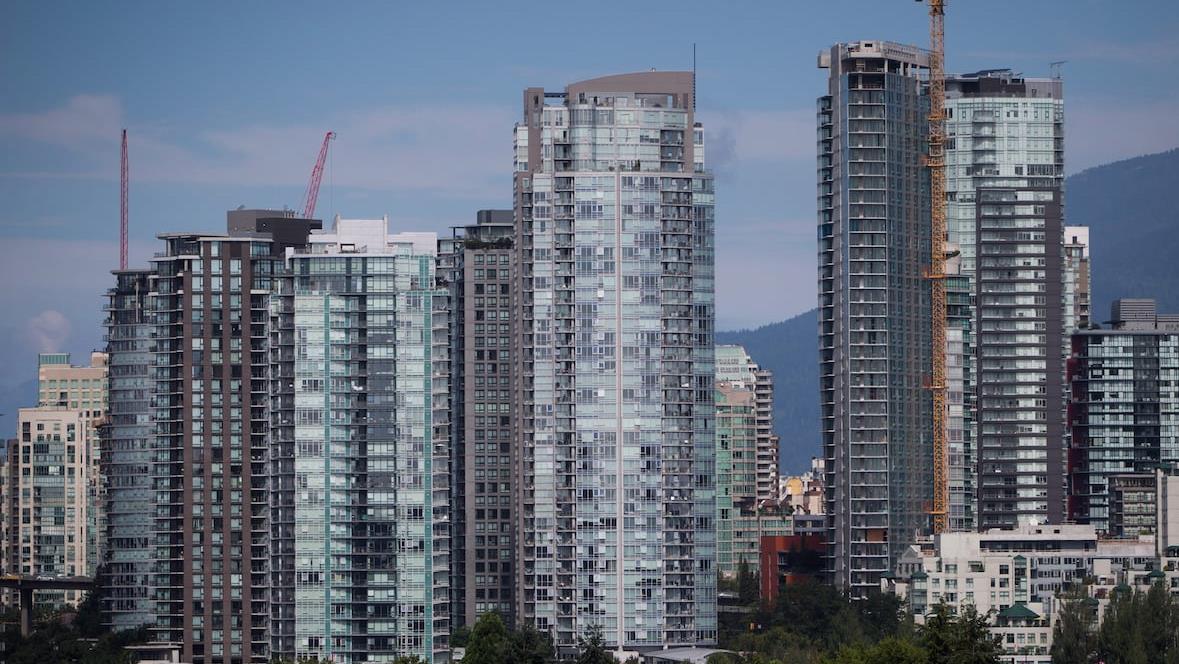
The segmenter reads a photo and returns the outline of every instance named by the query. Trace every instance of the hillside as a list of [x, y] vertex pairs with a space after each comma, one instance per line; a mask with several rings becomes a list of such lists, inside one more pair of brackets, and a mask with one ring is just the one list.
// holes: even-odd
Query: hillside
[[740, 344], [762, 367], [773, 370], [775, 381], [775, 428], [781, 439], [781, 466], [790, 472], [802, 472], [809, 467], [810, 458], [819, 454], [819, 427], [817, 311], [811, 310], [790, 319], [750, 330], [716, 333], [717, 344]]
[[1179, 291], [1175, 288], [1179, 274], [1179, 208], [1175, 206], [1174, 189], [1179, 183], [1179, 148], [1166, 152], [1134, 158], [1089, 169], [1068, 178], [1066, 193], [1066, 220], [1069, 225], [1086, 225], [1090, 226], [1093, 318], [1100, 323], [1108, 319], [1110, 302], [1117, 297], [1150, 297], [1158, 300], [1160, 312], [1179, 312]]
[[[1161, 153], [1138, 157], [1088, 169], [1066, 179], [1066, 224], [1090, 226], [1093, 319], [1100, 323], [1108, 318], [1110, 302], [1117, 297], [1151, 297], [1159, 301], [1159, 311], [1179, 313], [1179, 208], [1174, 204], [1173, 189], [1179, 185], [1179, 148]], [[775, 427], [782, 439], [782, 466], [789, 471], [804, 471], [810, 457], [819, 453], [816, 311], [812, 310], [793, 318], [751, 330], [717, 333], [717, 343], [742, 344], [760, 365], [773, 371], [776, 378]]]

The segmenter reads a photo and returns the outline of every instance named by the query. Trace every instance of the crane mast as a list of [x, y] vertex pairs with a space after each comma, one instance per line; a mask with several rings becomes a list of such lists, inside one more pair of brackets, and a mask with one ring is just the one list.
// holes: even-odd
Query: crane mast
[[945, 275], [946, 211], [945, 200], [945, 82], [944, 59], [944, 0], [928, 0], [930, 23], [929, 81], [928, 152], [926, 163], [929, 169], [931, 204], [930, 263], [927, 275], [931, 282], [931, 341], [932, 373], [929, 387], [932, 394], [933, 480], [932, 530], [935, 535], [946, 531], [949, 499], [948, 482], [948, 460], [946, 414], [946, 327], [947, 323]]
[[334, 131], [328, 131], [325, 135], [317, 160], [313, 169], [304, 200], [303, 218], [310, 219], [314, 215], [325, 163], [328, 151], [329, 143], [336, 135]]
[[127, 134], [127, 130], [123, 128], [121, 146], [121, 171], [120, 182], [121, 186], [120, 205], [120, 249], [119, 270], [126, 270], [128, 266], [128, 243], [129, 219], [128, 200], [129, 178], [129, 168]]

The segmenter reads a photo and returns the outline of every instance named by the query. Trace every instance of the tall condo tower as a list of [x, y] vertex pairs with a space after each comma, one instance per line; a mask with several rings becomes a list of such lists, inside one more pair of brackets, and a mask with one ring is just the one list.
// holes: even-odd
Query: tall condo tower
[[[153, 467], [156, 618], [153, 637], [182, 645], [182, 659], [196, 663], [270, 661], [271, 570], [280, 573], [283, 549], [271, 547], [271, 525], [282, 535], [286, 513], [279, 508], [271, 521], [270, 456], [269, 310], [271, 293], [282, 267], [285, 247], [305, 244], [308, 230], [319, 227], [320, 221], [296, 219], [290, 213], [258, 211], [253, 227], [237, 226], [232, 234], [171, 233], [160, 236], [165, 250], [152, 259], [151, 319], [154, 341], [152, 382], [155, 426]], [[284, 218], [283, 233], [260, 230], [264, 218]]]
[[[1062, 81], [1021, 77], [1009, 70], [999, 69], [946, 77], [946, 157], [947, 227], [950, 241], [961, 250], [961, 273], [972, 280], [974, 300], [973, 322], [977, 429], [975, 438], [961, 446], [962, 454], [978, 459], [977, 528], [1013, 527], [1028, 523], [1061, 522], [1065, 510], [1063, 360], [1068, 345], [1063, 330], [1063, 124]], [[955, 467], [953, 440], [951, 444], [951, 468]]]
[[153, 369], [151, 312], [149, 299], [151, 272], [145, 269], [115, 270], [115, 285], [107, 291], [106, 330], [109, 377], [109, 407], [105, 425], [100, 428], [102, 474], [105, 484], [107, 549], [104, 560], [106, 574], [103, 585], [104, 622], [113, 630], [132, 629], [155, 622], [154, 598], [151, 592], [154, 569], [155, 542], [152, 536], [155, 500], [152, 476], [154, 429], [152, 422]]
[[819, 55], [818, 65], [829, 72], [827, 93], [818, 99], [818, 190], [820, 383], [827, 514], [828, 571], [837, 585], [859, 596], [873, 590], [917, 533], [928, 528], [933, 497], [931, 397], [925, 386], [931, 369], [930, 284], [923, 274], [930, 254], [929, 174], [921, 158], [926, 149], [928, 104], [921, 79], [930, 62], [924, 49], [883, 41], [861, 41], [836, 45]]
[[479, 210], [474, 224], [454, 228], [451, 237], [439, 239], [438, 275], [449, 283], [451, 303], [451, 407], [453, 520], [452, 525], [452, 609], [456, 626], [473, 624], [481, 614], [496, 611], [510, 624], [514, 619], [515, 533], [512, 517], [512, 456], [511, 419], [512, 365], [510, 359], [511, 335], [511, 262], [515, 235], [512, 210]]
[[494, 362], [514, 362], [517, 488], [518, 556], [517, 620], [552, 634], [560, 652], [572, 653], [587, 630], [598, 627], [610, 648], [641, 650], [716, 642], [714, 438], [714, 179], [705, 169], [703, 128], [695, 121], [692, 72], [648, 72], [610, 76], [571, 84], [561, 93], [530, 87], [523, 93], [523, 115], [515, 130], [515, 344], [510, 354], [498, 350]]
[[275, 517], [276, 548], [283, 552], [273, 566], [294, 573], [278, 580], [273, 590], [284, 606], [293, 600], [293, 613], [274, 607], [274, 654], [298, 659], [313, 657], [347, 664], [415, 656], [428, 663], [448, 662], [450, 537], [447, 294], [435, 277], [437, 237], [432, 233], [388, 234], [386, 219], [336, 219], [334, 231], [311, 233], [307, 247], [287, 251], [287, 265], [271, 305], [271, 419], [281, 452], [272, 473], [272, 502], [283, 506], [282, 524]]

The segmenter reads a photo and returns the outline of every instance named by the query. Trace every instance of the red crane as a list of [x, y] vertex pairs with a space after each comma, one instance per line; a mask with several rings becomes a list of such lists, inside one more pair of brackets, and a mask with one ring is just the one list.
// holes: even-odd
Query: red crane
[[303, 217], [308, 219], [313, 217], [315, 210], [324, 167], [330, 141], [337, 135], [332, 131], [328, 131], [325, 135], [317, 160], [313, 169], [304, 200]]
[[120, 211], [120, 259], [119, 266], [120, 270], [126, 270], [128, 266], [128, 198], [129, 172], [127, 130], [123, 128], [122, 133], [121, 160], [121, 188]]

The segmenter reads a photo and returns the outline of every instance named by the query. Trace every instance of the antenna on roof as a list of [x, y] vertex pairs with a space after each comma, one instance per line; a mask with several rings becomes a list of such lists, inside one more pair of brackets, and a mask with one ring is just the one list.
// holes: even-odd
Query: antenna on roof
[[1062, 75], [1062, 65], [1067, 63], [1069, 61], [1064, 60], [1060, 61], [1057, 61], [1050, 63], [1050, 66], [1053, 79], [1061, 79]]
[[692, 101], [693, 105], [692, 110], [696, 111], [696, 72], [697, 68], [696, 47], [695, 41], [692, 45]]

